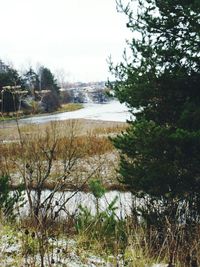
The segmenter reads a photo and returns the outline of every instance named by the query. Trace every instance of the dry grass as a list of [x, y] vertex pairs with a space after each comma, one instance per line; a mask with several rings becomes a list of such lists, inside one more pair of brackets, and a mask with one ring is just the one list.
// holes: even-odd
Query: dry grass
[[68, 112], [78, 110], [82, 108], [83, 108], [83, 104], [79, 103], [68, 103], [66, 104], [62, 104], [60, 108], [59, 107], [58, 112]]
[[[15, 128], [12, 128], [12, 133], [11, 133], [11, 129], [5, 128], [4, 131], [7, 130], [10, 132], [10, 136], [8, 138], [8, 131], [7, 134], [8, 139], [1, 143], [0, 142], [0, 147], [1, 155], [4, 155], [4, 157], [9, 158], [10, 156], [14, 157], [18, 159], [25, 156], [27, 157], [32, 156], [33, 153], [38, 154], [41, 148], [41, 144], [47, 142], [52, 142], [53, 140], [50, 136], [48, 141], [46, 134], [48, 131], [51, 135], [52, 128], [56, 128], [56, 140], [57, 144], [56, 155], [56, 159], [62, 159], [64, 154], [69, 147], [73, 148], [78, 147], [79, 149], [79, 153], [84, 157], [97, 155], [101, 155], [108, 152], [112, 151], [114, 148], [110, 141], [105, 135], [97, 134], [95, 129], [90, 131], [85, 132], [85, 134], [80, 134], [85, 131], [86, 131], [79, 122], [71, 122], [67, 122], [67, 124], [55, 123], [40, 126], [36, 125], [29, 125], [21, 126], [20, 129], [21, 140], [26, 146], [26, 154], [24, 154], [24, 146], [21, 145], [19, 137], [19, 132], [11, 139], [12, 135], [16, 129], [17, 132], [19, 130]], [[73, 139], [73, 143], [69, 143], [71, 142], [71, 124], [73, 123], [74, 130], [76, 133]], [[106, 134], [106, 127], [101, 131]], [[113, 126], [112, 132], [115, 132], [115, 128]], [[108, 131], [110, 134], [111, 130], [109, 126]], [[98, 129], [98, 133], [100, 133], [99, 128]], [[119, 128], [116, 129], [119, 131]], [[3, 133], [6, 135], [6, 132]], [[18, 142], [11, 142], [16, 141]]]
[[[4, 141], [0, 143], [0, 169], [2, 173], [9, 173], [13, 178], [13, 187], [17, 186], [22, 171], [23, 173], [23, 162], [31, 161], [35, 157], [35, 162], [40, 160], [41, 164], [45, 166], [45, 161], [46, 155], [43, 150], [49, 150], [55, 141], [56, 143], [56, 147], [53, 160], [51, 173], [45, 183], [45, 188], [53, 188], [58, 178], [63, 171], [63, 161], [66, 157], [70, 158], [70, 153], [77, 158], [76, 167], [70, 175], [70, 179], [66, 188], [67, 189], [80, 185], [81, 181], [94, 169], [97, 168], [98, 170], [95, 175], [102, 179], [104, 185], [108, 188], [120, 188], [119, 184], [116, 178], [116, 171], [118, 159], [117, 154], [112, 144], [108, 138], [109, 135], [118, 133], [127, 127], [125, 123], [113, 123], [82, 120], [73, 120], [71, 121], [49, 123], [44, 125], [33, 125], [35, 124], [17, 126], [12, 124], [8, 124], [0, 129], [1, 137]], [[87, 190], [87, 184], [83, 189]], [[30, 186], [34, 187], [34, 183]]]
[[[74, 120], [77, 126], [76, 127], [76, 131], [77, 135], [89, 135], [87, 134], [105, 135], [109, 134], [118, 133], [125, 130], [127, 127], [127, 123], [115, 122], [100, 121], [80, 119], [78, 120]], [[18, 129], [16, 122], [11, 121], [13, 122], [1, 122], [0, 125], [0, 142], [3, 142], [19, 140], [19, 136]], [[28, 136], [38, 132], [43, 133], [45, 132], [47, 127], [49, 127], [51, 123], [46, 123], [44, 124], [20, 124], [20, 130], [23, 134]], [[58, 122], [54, 122], [56, 125], [58, 131], [61, 136], [66, 136], [70, 129], [71, 120], [66, 120], [66, 121]]]
[[[155, 266], [172, 267], [170, 266], [181, 267], [189, 267], [200, 266], [194, 264], [194, 259], [200, 260], [200, 246], [199, 242], [200, 234], [199, 228], [195, 229], [195, 238], [188, 244], [185, 239], [184, 241], [185, 246], [176, 246], [174, 250], [171, 248], [173, 242], [177, 242], [177, 237], [169, 236], [167, 232], [166, 233], [164, 242], [161, 242], [156, 248], [155, 243], [158, 242], [158, 232], [152, 229], [147, 229], [143, 226], [134, 224], [131, 218], [126, 218], [126, 224], [124, 230], [128, 236], [127, 241], [120, 245], [120, 240], [117, 235], [112, 238], [107, 239], [104, 235], [103, 231], [99, 239], [94, 238], [94, 230], [90, 232], [90, 229], [85, 233], [78, 234], [74, 228], [75, 221], [73, 217], [68, 220], [62, 220], [58, 222], [52, 221], [47, 222], [46, 237], [46, 257], [50, 251], [47, 249], [52, 247], [52, 237], [55, 241], [55, 252], [58, 248], [63, 251], [69, 250], [69, 247], [66, 248], [64, 240], [73, 238], [75, 249], [74, 251], [81, 261], [84, 261], [84, 257], [86, 254], [98, 256], [109, 266], [149, 267]], [[17, 225], [8, 227], [7, 225], [1, 225], [1, 234], [12, 238], [12, 244], [19, 243], [19, 241], [22, 245], [19, 253], [22, 260], [25, 255], [26, 248], [32, 244], [32, 233], [38, 234], [37, 225], [33, 225], [33, 222], [28, 218], [26, 218]], [[29, 250], [28, 258], [34, 257], [38, 252], [38, 243], [35, 243], [35, 249], [30, 252]], [[171, 257], [173, 253], [173, 260], [170, 262]], [[30, 266], [39, 266], [35, 264]], [[28, 229], [28, 234], [25, 233]], [[70, 254], [65, 256], [70, 256]]]

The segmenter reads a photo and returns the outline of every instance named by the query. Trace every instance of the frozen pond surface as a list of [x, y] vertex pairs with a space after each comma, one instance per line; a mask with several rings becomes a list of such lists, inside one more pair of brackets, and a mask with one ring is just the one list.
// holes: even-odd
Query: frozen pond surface
[[35, 123], [37, 124], [44, 123], [52, 121], [60, 121], [70, 119], [89, 119], [93, 120], [114, 121], [125, 122], [131, 118], [131, 115], [127, 108], [125, 104], [122, 104], [117, 101], [111, 101], [111, 102], [103, 104], [89, 103], [84, 104], [84, 108], [82, 109], [70, 112], [66, 112], [52, 115], [36, 116], [20, 120], [21, 123]]
[[[79, 206], [87, 207], [94, 215], [96, 211], [95, 204], [95, 200], [94, 196], [90, 193], [78, 192], [70, 200], [66, 202], [66, 200], [72, 196], [74, 192], [65, 191], [67, 192], [56, 192], [51, 205], [55, 207], [54, 212], [64, 203], [67, 202], [64, 206], [65, 211], [62, 211], [60, 214], [61, 217], [65, 217], [67, 213], [68, 214], [76, 214], [79, 209]], [[118, 218], [124, 218], [128, 215], [131, 215], [132, 200], [132, 194], [129, 192], [109, 191], [100, 199], [99, 203], [100, 211], [105, 211], [108, 207], [111, 202], [116, 198], [116, 201], [114, 207], [116, 207], [115, 213]], [[24, 216], [28, 215], [29, 208], [28, 201], [20, 210], [20, 215]], [[50, 190], [43, 190], [41, 200], [44, 201], [48, 197], [51, 192]], [[34, 198], [35, 191], [32, 191], [32, 198]]]

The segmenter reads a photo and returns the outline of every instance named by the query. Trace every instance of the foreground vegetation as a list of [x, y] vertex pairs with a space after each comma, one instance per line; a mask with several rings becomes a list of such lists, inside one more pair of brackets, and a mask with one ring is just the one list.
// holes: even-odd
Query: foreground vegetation
[[[94, 180], [93, 189], [95, 193], [102, 183], [107, 188], [114, 183], [116, 177], [114, 160], [116, 160], [115, 156], [110, 157], [113, 151], [113, 147], [111, 143], [105, 135], [109, 133], [115, 134], [126, 128], [126, 124], [109, 124], [103, 128], [97, 123], [78, 121], [68, 121], [64, 123], [52, 123], [45, 125], [11, 125], [3, 126], [1, 131], [5, 136], [4, 142], [0, 144], [1, 153], [0, 160], [1, 179], [2, 221], [6, 222], [2, 227], [2, 236], [10, 236], [8, 241], [15, 247], [15, 242], [18, 242], [17, 249], [13, 254], [17, 257], [12, 258], [13, 266], [20, 266], [20, 264], [28, 262], [34, 266], [51, 266], [51, 262], [56, 261], [58, 255], [52, 259], [47, 264], [47, 256], [50, 257], [49, 252], [66, 249], [57, 245], [60, 241], [69, 239], [69, 236], [75, 240], [84, 235], [85, 227], [88, 227], [91, 221], [87, 221], [87, 216], [81, 213], [81, 209], [70, 215], [66, 209], [66, 205], [70, 199], [76, 195], [79, 191], [87, 190], [91, 191], [90, 185]], [[58, 200], [55, 202], [56, 193], [63, 192], [68, 189], [74, 190], [72, 196], [62, 202]], [[23, 205], [24, 199], [25, 198], [29, 208], [27, 217], [21, 214], [19, 205]], [[5, 253], [2, 251], [2, 262], [9, 258], [9, 248]], [[98, 221], [98, 217], [93, 216], [89, 211], [85, 211], [93, 222]], [[51, 188], [50, 195], [42, 197], [44, 188]], [[9, 192], [12, 188], [12, 194], [17, 196], [10, 202]], [[10, 223], [12, 231], [7, 231], [6, 225]], [[108, 212], [110, 212], [111, 206], [104, 218], [109, 219]], [[64, 252], [63, 258], [68, 258], [69, 254]], [[52, 248], [52, 238], [56, 238], [55, 243]], [[81, 248], [81, 242], [77, 241], [77, 246]], [[64, 211], [65, 220], [61, 215]], [[16, 232], [20, 229], [20, 235]], [[35, 233], [33, 237], [30, 233]]]
[[199, 241], [198, 237], [200, 224], [200, 178], [199, 157], [200, 145], [200, 93], [199, 89], [200, 79], [200, 1], [142, 0], [138, 1], [118, 1], [118, 9], [127, 16], [127, 26], [133, 34], [132, 39], [128, 43], [131, 55], [125, 53], [124, 60], [116, 66], [110, 65], [111, 69], [116, 78], [116, 82], [112, 84], [116, 95], [121, 102], [126, 102], [135, 116], [135, 121], [130, 122], [130, 126], [124, 134], [114, 139], [114, 144], [120, 153], [120, 160], [119, 171], [122, 177], [122, 181], [125, 185], [129, 185], [133, 194], [142, 200], [145, 196], [148, 200], [145, 207], [136, 210], [146, 222], [145, 235], [151, 239], [151, 230], [154, 229], [158, 234], [158, 240], [151, 247], [157, 246], [158, 251], [168, 243], [169, 253], [169, 266], [177, 265], [178, 258], [182, 266], [199, 266]]
[[[173, 261], [176, 266], [191, 266], [187, 265], [199, 258], [199, 230], [197, 226], [193, 226], [193, 234], [191, 235], [190, 229], [186, 230], [182, 224], [172, 224], [165, 215], [165, 227], [159, 228], [148, 221], [149, 216], [145, 216], [149, 211], [150, 206], [156, 205], [144, 196], [142, 205], [137, 205], [137, 200], [132, 202], [132, 213], [128, 213], [124, 216], [118, 215], [117, 198], [111, 199], [106, 207], [102, 207], [100, 203], [105, 197], [105, 192], [115, 184], [114, 188], [123, 189], [117, 179], [116, 169], [118, 164], [118, 158], [111, 142], [107, 137], [116, 135], [126, 130], [127, 125], [119, 123], [105, 123], [80, 120], [61, 123], [51, 123], [44, 125], [26, 125], [6, 127], [0, 130], [7, 136], [7, 142], [1, 143], [1, 158], [0, 162], [1, 170], [1, 192], [0, 196], [1, 206], [1, 262], [11, 261], [10, 266], [19, 266], [26, 264], [33, 266], [70, 266], [70, 261], [80, 266], [90, 266], [92, 262], [96, 266], [114, 266], [118, 265], [125, 266], [151, 266], [156, 263]], [[85, 190], [93, 195], [95, 212], [80, 204], [79, 208], [70, 213], [66, 207], [71, 198], [75, 197], [78, 192]], [[71, 196], [62, 201], [57, 196], [57, 192], [64, 192], [69, 189], [73, 191]], [[29, 209], [27, 215], [23, 214], [20, 207], [24, 202], [28, 203]], [[46, 188], [51, 189], [50, 194], [44, 196], [42, 191]], [[9, 194], [11, 184], [14, 196], [11, 201]], [[163, 206], [159, 205], [159, 209], [166, 208], [163, 202]], [[152, 212], [151, 216], [157, 216], [151, 207]]]

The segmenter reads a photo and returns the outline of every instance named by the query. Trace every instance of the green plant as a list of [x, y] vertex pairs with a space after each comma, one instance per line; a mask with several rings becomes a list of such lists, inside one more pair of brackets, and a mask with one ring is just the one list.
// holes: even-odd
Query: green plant
[[105, 211], [101, 212], [97, 215], [92, 215], [90, 210], [84, 207], [80, 206], [79, 209], [79, 213], [77, 216], [75, 224], [77, 232], [81, 234], [87, 235], [88, 240], [95, 240], [93, 239], [100, 241], [102, 240], [102, 245], [105, 241], [105, 245], [110, 246], [114, 245], [116, 238], [119, 242], [123, 241], [124, 242], [126, 238], [125, 229], [125, 222], [116, 218], [115, 211], [114, 202], [115, 204], [116, 198], [109, 206]]
[[[110, 70], [116, 76], [116, 81], [109, 84], [120, 101], [126, 103], [134, 116], [134, 121], [129, 122], [130, 127], [122, 134], [113, 139], [113, 143], [120, 153], [120, 161], [119, 172], [121, 176], [121, 182], [129, 186], [130, 190], [142, 201], [146, 199], [147, 206], [141, 212], [147, 224], [147, 237], [151, 228], [155, 226], [161, 240], [168, 240], [166, 221], [175, 229], [182, 223], [185, 228], [184, 236], [190, 246], [193, 241], [189, 236], [193, 235], [193, 225], [199, 226], [200, 216], [200, 170], [199, 166], [200, 136], [200, 95], [199, 91], [200, 77], [200, 48], [199, 44], [200, 36], [200, 1], [147, 0], [129, 1], [122, 1], [118, 0], [118, 9], [126, 15], [128, 21], [127, 26], [133, 34], [132, 40], [128, 43], [132, 56], [126, 58], [126, 53], [122, 62], [114, 67], [111, 61]], [[174, 241], [178, 239], [173, 229]], [[170, 245], [171, 253], [176, 249]]]
[[[23, 186], [18, 186], [20, 187], [16, 190], [10, 191], [10, 177], [7, 175], [4, 175], [0, 176], [0, 206], [4, 216], [12, 218], [15, 216], [14, 213], [14, 208], [16, 203], [23, 200], [22, 194]], [[23, 205], [22, 203], [21, 205]]]
[[[127, 241], [126, 224], [125, 220], [119, 219], [116, 215], [116, 206], [117, 196], [109, 204], [107, 208], [101, 211], [99, 209], [96, 209], [96, 213], [94, 214], [87, 208], [80, 205], [79, 208], [79, 212], [76, 217], [75, 222], [75, 226], [77, 231], [79, 235], [85, 236], [84, 242], [91, 247], [95, 242], [100, 242], [102, 247], [106, 250], [112, 250], [116, 248], [124, 250]], [[95, 204], [97, 205], [96, 201], [105, 193], [103, 189], [96, 181], [92, 182], [93, 188], [92, 194], [94, 193], [96, 197]], [[97, 188], [102, 189], [99, 193]]]
[[101, 185], [101, 181], [97, 179], [93, 179], [89, 181], [89, 188], [92, 194], [94, 195], [96, 204], [96, 210], [98, 216], [99, 213], [99, 199], [104, 195], [106, 191], [102, 184]]

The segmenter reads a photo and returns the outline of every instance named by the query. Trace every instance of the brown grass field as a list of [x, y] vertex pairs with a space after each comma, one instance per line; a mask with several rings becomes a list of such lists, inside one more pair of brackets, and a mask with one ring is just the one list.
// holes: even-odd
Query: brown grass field
[[[108, 134], [114, 134], [119, 133], [127, 128], [127, 124], [122, 122], [116, 122], [102, 121], [90, 120], [80, 119], [78, 120], [73, 120], [76, 126], [76, 131], [77, 135], [97, 134], [98, 135], [103, 134], [107, 135]], [[19, 140], [19, 135], [18, 126], [16, 122], [15, 121], [3, 122], [4, 121], [0, 122], [0, 143], [3, 143], [9, 141], [14, 141]], [[46, 128], [53, 123], [35, 124], [23, 124], [19, 123], [19, 127], [21, 132], [25, 135], [31, 135], [38, 132], [45, 132]], [[58, 132], [64, 136], [69, 132], [69, 125], [71, 125], [71, 120], [64, 120], [66, 121], [59, 122], [55, 122]]]
[[[25, 165], [31, 165], [33, 169], [45, 173], [49, 160], [47, 155], [55, 145], [51, 167], [51, 170], [44, 184], [45, 188], [53, 188], [57, 182], [57, 178], [63, 175], [64, 162], [70, 166], [70, 175], [64, 189], [73, 189], [81, 185], [94, 169], [96, 170], [92, 176], [102, 180], [103, 183], [107, 188], [118, 189], [120, 186], [117, 180], [117, 175], [116, 171], [118, 162], [118, 157], [117, 153], [108, 137], [119, 134], [127, 128], [127, 124], [118, 122], [107, 122], [79, 119], [81, 120], [68, 120], [60, 122], [54, 122], [43, 124], [21, 124], [10, 122], [0, 124], [0, 169], [3, 174], [9, 174], [12, 178], [12, 186], [15, 187], [22, 181], [21, 176], [23, 176]], [[29, 186], [35, 187], [34, 180]], [[87, 182], [82, 189], [87, 190]]]

